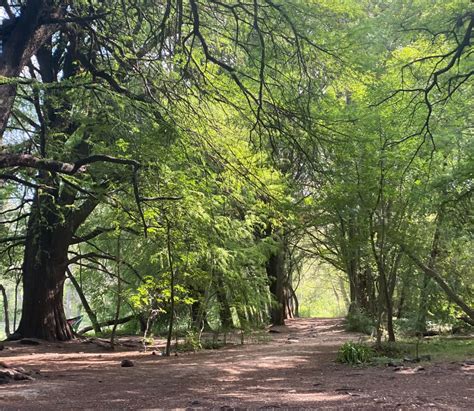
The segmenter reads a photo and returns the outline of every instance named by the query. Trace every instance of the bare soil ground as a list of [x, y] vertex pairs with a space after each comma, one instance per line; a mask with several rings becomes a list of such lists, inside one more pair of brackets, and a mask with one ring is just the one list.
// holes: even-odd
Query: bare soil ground
[[[389, 409], [474, 409], [473, 381], [474, 367], [470, 362], [431, 363], [398, 369], [383, 366], [356, 368], [334, 362], [338, 347], [347, 340], [358, 340], [359, 334], [344, 332], [341, 319], [291, 319], [285, 327], [275, 327], [278, 332], [269, 334], [272, 339], [264, 344], [237, 345], [220, 349], [163, 357], [139, 351], [135, 348], [120, 347], [120, 351], [111, 352], [95, 345], [76, 341], [62, 344], [43, 343], [38, 346], [26, 346], [9, 342], [0, 354], [0, 360], [11, 366], [40, 371], [33, 381], [21, 381], [0, 385], [0, 409], [154, 409], [158, 408], [207, 409], [274, 409], [278, 408]], [[125, 358], [133, 360], [135, 367], [123, 368], [119, 363]]]

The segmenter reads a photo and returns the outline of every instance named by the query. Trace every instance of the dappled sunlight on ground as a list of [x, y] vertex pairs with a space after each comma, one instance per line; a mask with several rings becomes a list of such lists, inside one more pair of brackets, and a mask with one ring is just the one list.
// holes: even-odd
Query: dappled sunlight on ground
[[[273, 327], [268, 344], [236, 345], [216, 350], [165, 357], [129, 348], [124, 351], [111, 351], [94, 345], [75, 342], [63, 344], [44, 344], [34, 347], [25, 347], [9, 343], [3, 359], [10, 364], [41, 371], [36, 381], [0, 386], [0, 408], [43, 408], [53, 409], [114, 408], [207, 408], [236, 407], [265, 408], [288, 407], [349, 407], [366, 408], [397, 407], [408, 408], [434, 404], [439, 408], [469, 408], [473, 371], [469, 365], [453, 364], [432, 364], [423, 371], [409, 368], [398, 372], [386, 367], [354, 368], [334, 363], [337, 348], [345, 341], [361, 339], [362, 335], [344, 332], [340, 319], [300, 319], [288, 321], [287, 326]], [[135, 367], [121, 368], [119, 362], [125, 358], [134, 361]]]

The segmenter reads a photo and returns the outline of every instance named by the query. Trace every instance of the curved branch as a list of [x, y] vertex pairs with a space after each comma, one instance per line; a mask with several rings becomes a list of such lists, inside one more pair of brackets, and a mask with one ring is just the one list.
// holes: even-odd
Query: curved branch
[[474, 322], [474, 309], [464, 302], [458, 295], [439, 274], [439, 273], [427, 266], [417, 257], [413, 254], [407, 246], [401, 245], [402, 250], [423, 272], [425, 274], [436, 281], [438, 284], [445, 292], [449, 299], [459, 306], [467, 315]]

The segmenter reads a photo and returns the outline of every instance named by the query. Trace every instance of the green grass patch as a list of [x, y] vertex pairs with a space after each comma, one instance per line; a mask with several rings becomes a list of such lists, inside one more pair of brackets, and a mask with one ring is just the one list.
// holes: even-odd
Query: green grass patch
[[404, 340], [394, 343], [383, 343], [380, 347], [374, 348], [366, 344], [348, 342], [341, 346], [338, 352], [337, 359], [338, 362], [354, 365], [390, 365], [394, 366], [401, 365], [405, 363], [422, 362], [442, 362], [461, 361], [474, 358], [474, 339], [459, 339], [443, 337], [437, 337], [429, 339], [421, 340], [414, 339]]
[[337, 359], [338, 362], [353, 365], [357, 365], [366, 364], [370, 362], [375, 353], [373, 349], [367, 345], [360, 343], [356, 343], [351, 341], [347, 342], [341, 346], [338, 352]]
[[[430, 355], [433, 361], [456, 361], [474, 358], [474, 339], [459, 339], [439, 337], [427, 340], [421, 340], [418, 346], [419, 355]], [[408, 343], [412, 353], [416, 348], [416, 342], [414, 341]]]
[[450, 361], [459, 361], [474, 358], [474, 339], [458, 339], [446, 337], [434, 337], [434, 338], [418, 340], [419, 339], [407, 339], [394, 343], [385, 343], [375, 351], [377, 352], [375, 363], [388, 363], [397, 364], [405, 359], [408, 359], [426, 361], [427, 358], [435, 362]]

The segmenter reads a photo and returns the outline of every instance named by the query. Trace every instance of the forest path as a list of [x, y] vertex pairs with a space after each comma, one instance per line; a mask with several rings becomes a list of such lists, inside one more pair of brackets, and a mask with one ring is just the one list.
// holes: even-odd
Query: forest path
[[[68, 343], [25, 347], [10, 345], [0, 353], [0, 358], [14, 367], [20, 366], [41, 371], [40, 377], [34, 381], [0, 385], [0, 409], [93, 409], [212, 408], [216, 409], [247, 408], [261, 409], [270, 408], [362, 408], [366, 409], [401, 408], [472, 409], [473, 388], [472, 379], [474, 367], [456, 363], [430, 364], [417, 372], [415, 367], [396, 371], [390, 367], [353, 368], [333, 362], [338, 348], [344, 341], [360, 339], [360, 335], [343, 331], [342, 319], [296, 319], [288, 321], [285, 327], [274, 327], [277, 333], [270, 333], [271, 341], [264, 344], [253, 344], [179, 355], [167, 358], [136, 351], [118, 352], [104, 351], [90, 344]], [[122, 358], [132, 359], [136, 366], [129, 368], [119, 367]]]

